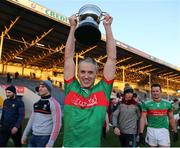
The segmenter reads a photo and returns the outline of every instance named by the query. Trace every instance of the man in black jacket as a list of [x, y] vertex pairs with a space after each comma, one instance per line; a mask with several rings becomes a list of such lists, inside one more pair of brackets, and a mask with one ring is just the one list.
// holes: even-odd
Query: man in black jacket
[[17, 147], [21, 147], [21, 140], [22, 132], [21, 125], [24, 118], [25, 112], [24, 104], [21, 98], [17, 97], [16, 94], [16, 89], [14, 86], [10, 86], [6, 88], [6, 94], [7, 98], [4, 102], [3, 105], [2, 114], [0, 122], [0, 147], [4, 147], [7, 146], [8, 141], [10, 137], [12, 138], [15, 146]]

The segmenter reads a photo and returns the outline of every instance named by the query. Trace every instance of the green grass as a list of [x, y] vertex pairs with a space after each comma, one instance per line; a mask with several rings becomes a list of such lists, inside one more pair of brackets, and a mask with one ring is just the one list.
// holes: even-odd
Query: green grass
[[[119, 141], [118, 136], [116, 136], [113, 132], [112, 126], [111, 128], [110, 126], [110, 130], [106, 137], [106, 139], [102, 138], [102, 142], [101, 146], [104, 147], [119, 147], [121, 146]], [[63, 132], [63, 127], [62, 125], [61, 130], [57, 139], [54, 145], [54, 147], [60, 147], [62, 146]], [[179, 140], [175, 143], [174, 143], [172, 138], [173, 133], [171, 131], [171, 147], [180, 147], [180, 130], [178, 131], [179, 135]], [[13, 147], [14, 145], [12, 141], [13, 140], [9, 140], [8, 147]], [[23, 128], [24, 129], [26, 125], [28, 120], [26, 119], [25, 119], [22, 126]], [[23, 147], [27, 147], [27, 143], [26, 145], [23, 145]], [[144, 147], [148, 147], [147, 144], [146, 146], [142, 146]]]

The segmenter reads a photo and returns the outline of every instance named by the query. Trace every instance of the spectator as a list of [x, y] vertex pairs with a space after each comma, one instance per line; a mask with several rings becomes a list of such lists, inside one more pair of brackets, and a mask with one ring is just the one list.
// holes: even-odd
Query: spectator
[[17, 147], [21, 147], [21, 143], [22, 129], [21, 125], [24, 118], [25, 111], [24, 106], [24, 104], [20, 97], [16, 96], [16, 88], [12, 85], [6, 88], [6, 94], [7, 98], [4, 102], [3, 107], [2, 114], [0, 122], [0, 147], [6, 147], [8, 142], [9, 138], [12, 138], [15, 146]]
[[118, 98], [116, 93], [114, 92], [112, 92], [110, 98], [110, 113], [113, 113], [117, 108], [119, 104], [119, 98]]
[[113, 114], [112, 123], [113, 123], [114, 133], [119, 136], [119, 137], [121, 144], [122, 147], [135, 147], [136, 145], [136, 136], [138, 131], [137, 122], [140, 116], [139, 106], [138, 108], [137, 103], [133, 98], [133, 91], [132, 87], [126, 85], [124, 89], [124, 97], [121, 103]]
[[15, 72], [15, 74], [14, 78], [17, 79], [19, 78], [19, 73], [17, 72]]
[[172, 105], [173, 107], [173, 111], [175, 122], [177, 126], [177, 127], [179, 130], [178, 121], [180, 119], [179, 116], [180, 110], [179, 106], [179, 102], [177, 98], [175, 98]]
[[11, 83], [12, 82], [12, 78], [10, 73], [8, 71], [7, 76], [7, 83]]
[[33, 74], [33, 78], [35, 79], [36, 78], [36, 74], [34, 72]]
[[33, 105], [33, 110], [28, 122], [28, 123], [25, 129], [21, 140], [22, 144], [25, 144], [27, 140], [27, 137], [30, 131], [32, 130], [32, 135], [28, 145], [30, 147], [53, 147], [55, 141], [59, 133], [59, 132], [61, 125], [61, 111], [59, 103], [51, 96], [52, 87], [52, 83], [49, 81], [48, 80], [40, 82], [39, 89], [39, 94], [41, 97], [41, 99]]
[[112, 91], [111, 93], [109, 106], [108, 110], [109, 120], [110, 124], [112, 124], [112, 115], [113, 113], [117, 108], [119, 104], [119, 98], [117, 98], [117, 96], [116, 92]]

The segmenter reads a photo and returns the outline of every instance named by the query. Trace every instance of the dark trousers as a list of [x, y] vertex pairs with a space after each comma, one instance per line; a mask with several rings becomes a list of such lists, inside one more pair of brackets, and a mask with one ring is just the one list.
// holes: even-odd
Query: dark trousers
[[106, 127], [104, 125], [102, 132], [102, 136], [105, 140], [106, 138]]
[[121, 133], [121, 135], [119, 137], [121, 144], [122, 147], [136, 147], [136, 135], [134, 134], [125, 134]]
[[44, 136], [32, 135], [32, 136], [29, 142], [28, 147], [46, 147], [47, 142], [48, 143], [50, 136], [51, 135]]
[[0, 147], [6, 147], [9, 139], [12, 138], [12, 139], [14, 143], [15, 147], [21, 147], [22, 146], [21, 142], [22, 130], [20, 127], [17, 132], [18, 133], [12, 134], [11, 135], [11, 130], [3, 129], [3, 126], [2, 129], [0, 131]]

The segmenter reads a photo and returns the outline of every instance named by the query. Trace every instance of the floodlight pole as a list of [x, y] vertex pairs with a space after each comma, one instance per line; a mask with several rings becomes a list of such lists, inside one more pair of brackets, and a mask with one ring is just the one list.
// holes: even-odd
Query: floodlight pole
[[149, 72], [149, 97], [151, 100], [151, 74]]
[[77, 52], [76, 55], [76, 68], [75, 73], [76, 71], [75, 75], [77, 79], [78, 69], [78, 58], [79, 56]]
[[123, 78], [123, 88], [125, 85], [125, 66], [122, 66], [122, 70], [123, 76], [122, 74]]
[[4, 36], [4, 31], [3, 33], [2, 31], [1, 36], [0, 49], [0, 61], [1, 63], [2, 53], [3, 42]]
[[24, 76], [24, 65], [22, 65], [22, 76]]
[[169, 101], [169, 79], [167, 77], [167, 98]]

